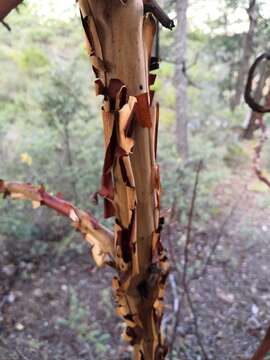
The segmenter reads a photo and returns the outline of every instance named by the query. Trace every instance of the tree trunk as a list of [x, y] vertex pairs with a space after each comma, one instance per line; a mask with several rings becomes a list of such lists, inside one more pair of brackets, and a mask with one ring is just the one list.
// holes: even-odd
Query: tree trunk
[[188, 0], [177, 0], [176, 3], [177, 25], [176, 30], [176, 57], [175, 78], [176, 100], [176, 141], [177, 149], [179, 153], [183, 160], [186, 160], [188, 156], [188, 130], [187, 107], [187, 88], [186, 65], [187, 37], [187, 16]]
[[258, 14], [256, 0], [249, 0], [249, 7], [247, 11], [249, 18], [249, 28], [243, 39], [243, 46], [242, 44], [243, 51], [243, 55], [241, 59], [237, 76], [234, 95], [231, 99], [231, 110], [234, 111], [236, 107], [240, 104], [245, 84], [246, 78], [250, 65], [250, 60], [252, 55], [253, 45], [253, 41], [255, 30], [257, 23]]
[[[99, 194], [104, 197], [104, 217], [115, 216], [115, 245], [117, 276], [113, 281], [117, 304], [117, 313], [122, 316], [126, 324], [124, 338], [134, 346], [134, 359], [156, 360], [165, 358], [166, 350], [160, 329], [163, 309], [163, 297], [165, 280], [168, 272], [168, 263], [160, 241], [161, 222], [159, 211], [159, 197], [160, 193], [159, 176], [159, 169], [156, 163], [156, 145], [158, 122], [158, 105], [153, 102], [153, 92], [148, 89], [156, 77], [148, 72], [151, 67], [151, 54], [156, 25], [154, 17], [150, 13], [144, 14], [143, 0], [79, 0], [83, 25], [85, 30], [90, 57], [96, 77], [96, 91], [98, 95], [105, 95], [102, 110], [105, 140], [105, 157], [101, 188]], [[161, 12], [156, 3], [145, 1], [149, 8]]]

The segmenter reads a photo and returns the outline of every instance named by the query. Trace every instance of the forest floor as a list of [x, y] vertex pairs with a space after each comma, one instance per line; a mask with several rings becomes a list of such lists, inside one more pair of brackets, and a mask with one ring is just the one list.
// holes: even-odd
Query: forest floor
[[[209, 359], [218, 360], [249, 360], [254, 352], [269, 325], [270, 319], [270, 283], [269, 279], [270, 263], [270, 202], [269, 189], [256, 178], [251, 169], [242, 168], [216, 188], [215, 195], [224, 211], [211, 223], [212, 227], [207, 232], [207, 242], [210, 247], [212, 242], [218, 244], [215, 252], [204, 276], [191, 282], [190, 289], [199, 335], [194, 336], [194, 326], [188, 335], [185, 328], [194, 322], [194, 314], [186, 310], [183, 322], [183, 337], [187, 345], [185, 353], [187, 359], [204, 359], [202, 346]], [[203, 345], [198, 347], [198, 341]]]
[[[89, 250], [84, 243], [80, 248], [67, 246], [61, 251], [56, 251], [56, 244], [51, 242], [43, 255], [34, 257], [21, 243], [2, 238], [0, 242], [0, 360], [86, 360], [129, 359], [127, 348], [120, 340], [122, 325], [114, 313], [113, 298], [110, 288], [112, 274], [107, 270], [96, 270], [89, 256]], [[198, 335], [194, 335], [194, 315], [187, 308], [183, 311], [182, 320], [177, 329], [177, 342], [181, 344], [183, 351], [181, 357], [191, 360], [205, 359], [201, 347], [203, 347], [209, 359], [218, 360], [248, 360], [262, 337], [270, 319], [270, 295], [269, 291], [270, 253], [270, 196], [268, 190], [258, 182], [249, 168], [242, 168], [233, 174], [215, 189], [215, 195], [223, 212], [211, 220], [203, 235], [209, 246], [217, 240], [217, 249], [208, 266], [205, 276], [191, 282], [190, 291], [196, 315]], [[175, 355], [174, 359], [180, 359], [180, 355]], [[202, 345], [198, 346], [198, 336]], [[199, 232], [195, 238], [201, 237]]]

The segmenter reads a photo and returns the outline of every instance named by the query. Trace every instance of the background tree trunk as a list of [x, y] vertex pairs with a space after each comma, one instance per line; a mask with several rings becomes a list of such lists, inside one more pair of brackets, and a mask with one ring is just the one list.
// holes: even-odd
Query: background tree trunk
[[234, 111], [236, 107], [240, 104], [242, 95], [243, 94], [243, 90], [245, 86], [246, 77], [250, 66], [250, 60], [252, 55], [253, 45], [253, 40], [256, 27], [257, 23], [258, 14], [256, 0], [249, 0], [249, 6], [247, 10], [249, 18], [249, 27], [248, 31], [244, 37], [242, 46], [243, 50], [243, 56], [241, 62], [240, 60], [239, 68], [237, 76], [234, 95], [231, 99], [231, 110]]
[[176, 100], [176, 141], [177, 149], [179, 153], [183, 160], [186, 160], [188, 156], [188, 130], [187, 107], [187, 88], [186, 65], [187, 37], [187, 16], [188, 0], [177, 0], [176, 3], [177, 25], [176, 30], [176, 47], [176, 57], [175, 78]]

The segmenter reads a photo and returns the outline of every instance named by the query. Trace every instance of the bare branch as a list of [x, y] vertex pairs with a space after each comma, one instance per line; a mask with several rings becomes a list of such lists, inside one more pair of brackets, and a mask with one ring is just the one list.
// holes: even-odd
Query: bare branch
[[172, 19], [170, 19], [163, 9], [160, 6], [156, 0], [143, 0], [145, 13], [146, 12], [151, 12], [156, 18], [164, 27], [169, 29], [171, 30], [175, 27], [174, 22]]
[[7, 24], [4, 20], [0, 20], [0, 21], [5, 28], [9, 31], [11, 31], [11, 28], [8, 23]]
[[81, 233], [85, 239], [92, 247], [92, 254], [94, 259], [98, 266], [101, 266], [106, 264], [114, 267], [114, 261], [115, 255], [114, 248], [113, 233], [99, 223], [95, 217], [88, 212], [79, 209], [70, 203], [62, 199], [60, 194], [54, 196], [45, 191], [45, 186], [36, 187], [30, 184], [26, 184], [14, 182], [5, 182], [0, 179], [0, 194], [2, 193], [4, 197], [9, 197], [16, 199], [28, 200], [32, 202], [33, 208], [37, 208], [43, 205], [54, 210], [58, 213], [70, 219], [74, 228]]
[[199, 180], [199, 176], [202, 169], [203, 162], [201, 160], [198, 165], [196, 173], [195, 182], [194, 184], [192, 196], [190, 208], [188, 216], [188, 225], [187, 229], [185, 245], [184, 252], [184, 258], [183, 277], [182, 279], [184, 287], [187, 282], [187, 272], [189, 260], [189, 246], [191, 242], [191, 234], [195, 204], [197, 195], [197, 191]]
[[231, 208], [228, 214], [223, 221], [216, 236], [215, 235], [215, 240], [208, 254], [200, 272], [192, 276], [191, 280], [197, 280], [205, 276], [207, 272], [208, 267], [214, 255], [219, 244], [225, 229], [235, 212], [239, 206], [240, 203], [242, 198], [245, 193], [246, 188], [246, 184], [245, 184], [243, 189], [239, 196], [236, 200], [234, 204]]
[[[189, 212], [188, 218], [188, 222], [184, 252], [184, 260], [182, 280], [183, 288], [185, 293], [187, 293], [188, 284], [187, 275], [189, 260], [189, 246], [191, 242], [191, 234], [193, 218], [197, 194], [197, 190], [199, 182], [199, 176], [202, 169], [203, 161], [201, 160], [198, 165], [196, 172], [195, 180], [193, 190], [191, 202]], [[181, 305], [182, 300], [181, 298], [177, 304], [178, 306], [175, 312], [174, 321], [171, 339], [170, 343], [170, 347], [172, 350], [176, 337], [178, 324], [179, 324], [181, 316]], [[198, 338], [198, 343], [200, 342]], [[172, 295], [175, 296], [175, 294]]]
[[197, 311], [196, 310], [193, 304], [193, 303], [189, 289], [189, 284], [187, 283], [184, 284], [184, 289], [189, 307], [193, 317], [193, 322], [195, 331], [195, 335], [197, 339], [198, 344], [203, 355], [204, 359], [204, 360], [208, 360], [209, 359], [203, 343], [203, 342], [199, 328]]

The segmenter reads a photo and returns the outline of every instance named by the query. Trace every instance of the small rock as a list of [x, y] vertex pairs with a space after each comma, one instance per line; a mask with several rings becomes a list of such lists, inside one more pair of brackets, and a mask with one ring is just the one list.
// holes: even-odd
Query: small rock
[[224, 301], [225, 302], [230, 303], [228, 304], [232, 304], [234, 302], [235, 298], [233, 294], [231, 293], [226, 293], [220, 289], [218, 287], [216, 290], [217, 297]]
[[12, 292], [10, 292], [7, 297], [7, 301], [11, 304], [14, 303], [14, 302], [16, 298], [14, 293]]
[[68, 290], [68, 286], [64, 284], [62, 285], [61, 286], [61, 290], [65, 292]]
[[16, 268], [14, 264], [9, 264], [5, 266], [2, 269], [3, 273], [8, 276], [9, 276], [9, 277], [14, 275], [16, 270]]
[[41, 289], [40, 288], [36, 288], [33, 293], [35, 297], [39, 297], [38, 298], [42, 297], [43, 294]]
[[259, 309], [257, 305], [256, 304], [252, 304], [252, 306], [251, 310], [253, 315], [256, 316], [258, 315]]
[[16, 323], [15, 325], [15, 329], [19, 331], [25, 330], [24, 329], [24, 325], [20, 323]]

